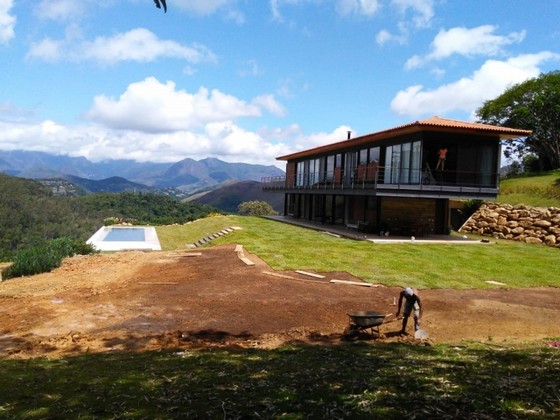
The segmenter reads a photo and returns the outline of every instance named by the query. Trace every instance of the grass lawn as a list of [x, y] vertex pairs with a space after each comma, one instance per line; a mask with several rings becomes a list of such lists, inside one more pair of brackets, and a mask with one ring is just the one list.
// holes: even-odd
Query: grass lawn
[[393, 286], [412, 285], [418, 288], [475, 288], [496, 287], [485, 282], [492, 281], [503, 283], [510, 287], [560, 286], [559, 249], [508, 241], [499, 241], [495, 243], [471, 245], [406, 243], [402, 244], [380, 244], [335, 237], [316, 231], [262, 218], [235, 216], [217, 216], [181, 226], [156, 227], [160, 241], [164, 250], [183, 249], [186, 245], [229, 226], [238, 226], [242, 229], [214, 240], [210, 244], [238, 243], [267, 262], [275, 270], [314, 270], [320, 272], [344, 271], [370, 282]]
[[287, 347], [275, 350], [220, 350], [172, 351], [91, 355], [54, 360], [41, 359], [0, 361], [0, 417], [17, 419], [74, 418], [164, 419], [171, 418], [258, 418], [299, 419], [444, 418], [559, 418], [560, 411], [560, 351], [552, 348], [527, 346], [518, 348], [500, 349], [479, 345], [419, 347], [400, 345], [362, 345], [351, 344], [335, 347]]
[[557, 170], [537, 175], [523, 176], [507, 179], [500, 182], [500, 193], [497, 199], [498, 202], [512, 205], [521, 204], [539, 207], [560, 207], [560, 170]]

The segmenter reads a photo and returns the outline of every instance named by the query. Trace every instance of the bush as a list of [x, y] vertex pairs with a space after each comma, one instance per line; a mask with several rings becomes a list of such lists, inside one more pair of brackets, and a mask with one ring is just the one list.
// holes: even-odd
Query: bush
[[51, 271], [61, 265], [63, 258], [77, 254], [84, 255], [92, 254], [97, 252], [93, 246], [74, 240], [65, 237], [51, 240], [44, 245], [18, 251], [14, 259], [13, 264], [2, 271], [2, 279], [8, 279], [17, 277], [33, 275]]
[[257, 216], [274, 215], [279, 214], [271, 206], [269, 203], [262, 201], [250, 201], [239, 204], [238, 209], [238, 214], [245, 216]]

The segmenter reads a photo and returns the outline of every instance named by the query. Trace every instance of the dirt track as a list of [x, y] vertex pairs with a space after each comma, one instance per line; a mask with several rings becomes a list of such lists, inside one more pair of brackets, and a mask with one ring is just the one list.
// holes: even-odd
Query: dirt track
[[[269, 348], [290, 342], [338, 344], [348, 321], [347, 312], [354, 310], [374, 310], [385, 313], [395, 313], [394, 299], [401, 289], [380, 286], [374, 287], [329, 283], [332, 279], [361, 282], [346, 273], [320, 273], [326, 277], [321, 279], [294, 272], [275, 272], [254, 255], [243, 254], [256, 265], [245, 265], [232, 245], [192, 251], [168, 252], [123, 252], [70, 258], [55, 272], [0, 283], [0, 357], [20, 358], [42, 356], [52, 357], [88, 352], [219, 346], [235, 346]], [[422, 327], [428, 331], [432, 342], [459, 343], [463, 340], [490, 341], [495, 344], [560, 337], [560, 288], [529, 289], [453, 290], [421, 290], [425, 311]], [[401, 324], [390, 316], [381, 327], [383, 341], [415, 341], [397, 334]]]

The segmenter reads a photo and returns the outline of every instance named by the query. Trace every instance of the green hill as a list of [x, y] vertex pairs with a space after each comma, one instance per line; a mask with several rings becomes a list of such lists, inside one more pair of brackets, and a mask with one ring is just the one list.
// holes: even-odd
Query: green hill
[[500, 184], [500, 193], [496, 201], [502, 203], [515, 205], [520, 204], [537, 207], [560, 207], [560, 170], [557, 170], [534, 175], [528, 175], [510, 178], [502, 180]]

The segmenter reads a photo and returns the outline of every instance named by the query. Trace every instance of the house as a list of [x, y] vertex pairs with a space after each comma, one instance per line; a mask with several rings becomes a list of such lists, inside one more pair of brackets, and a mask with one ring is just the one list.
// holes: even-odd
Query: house
[[351, 227], [370, 232], [408, 235], [443, 234], [448, 232], [450, 208], [450, 200], [475, 199], [496, 199], [499, 188], [499, 170], [502, 140], [529, 136], [530, 131], [455, 120], [438, 117], [433, 117], [351, 139], [350, 131], [346, 140], [297, 152], [276, 158], [286, 161], [286, 176], [262, 179], [264, 191], [281, 191], [285, 193], [284, 215], [315, 222]]

